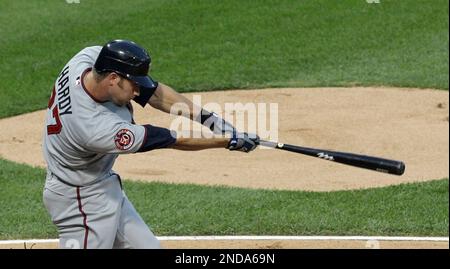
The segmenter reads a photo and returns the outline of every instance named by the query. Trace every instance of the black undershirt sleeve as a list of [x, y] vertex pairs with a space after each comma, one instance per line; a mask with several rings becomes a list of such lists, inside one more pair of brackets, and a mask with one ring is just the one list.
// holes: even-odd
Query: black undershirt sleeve
[[144, 152], [149, 151], [154, 149], [165, 148], [172, 145], [176, 142], [176, 133], [168, 129], [154, 126], [150, 125], [142, 125], [145, 127], [146, 131], [145, 137], [141, 147], [137, 152]]

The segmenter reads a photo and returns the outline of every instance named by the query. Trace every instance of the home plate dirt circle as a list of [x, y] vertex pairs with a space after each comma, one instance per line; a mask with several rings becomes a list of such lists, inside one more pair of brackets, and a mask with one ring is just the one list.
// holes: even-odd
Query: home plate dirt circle
[[[445, 178], [449, 175], [449, 92], [440, 90], [373, 87], [356, 87], [352, 88], [293, 88], [207, 92], [185, 94], [189, 99], [201, 98], [201, 105], [217, 103], [223, 109], [226, 104], [242, 103], [265, 104], [268, 111], [270, 103], [278, 105], [278, 141], [284, 143], [381, 157], [403, 161], [406, 165], [405, 175], [400, 176], [390, 175], [344, 165], [288, 152], [260, 148], [248, 154], [218, 149], [193, 152], [182, 152], [169, 149], [157, 150], [148, 153], [123, 155], [118, 158], [114, 168], [124, 178], [133, 180], [217, 185], [262, 189], [324, 191], [360, 189]], [[45, 167], [41, 149], [41, 144], [44, 127], [45, 110], [0, 120], [0, 153], [0, 157], [20, 163], [26, 163], [34, 166]], [[134, 104], [136, 123], [149, 124], [169, 128], [176, 118], [148, 107], [143, 109]]]

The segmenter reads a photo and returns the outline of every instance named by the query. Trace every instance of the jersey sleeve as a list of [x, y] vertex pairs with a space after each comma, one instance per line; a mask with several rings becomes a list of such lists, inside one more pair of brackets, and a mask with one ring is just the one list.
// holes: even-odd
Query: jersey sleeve
[[120, 123], [120, 122], [102, 124], [103, 127], [99, 128], [99, 125], [95, 126], [91, 126], [91, 130], [96, 127], [93, 132], [85, 129], [84, 136], [88, 137], [85, 142], [79, 141], [82, 146], [88, 151], [96, 153], [113, 154], [125, 154], [150, 151], [150, 150], [168, 147], [176, 142], [176, 133], [167, 129], [150, 125], [136, 125], [125, 121]]

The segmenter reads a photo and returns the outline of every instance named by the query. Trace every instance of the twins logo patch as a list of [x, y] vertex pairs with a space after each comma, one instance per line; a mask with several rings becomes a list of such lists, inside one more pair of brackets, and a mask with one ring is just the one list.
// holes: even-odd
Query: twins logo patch
[[123, 150], [127, 150], [132, 147], [133, 144], [135, 139], [134, 135], [130, 130], [126, 129], [121, 129], [115, 136], [115, 144], [118, 149]]

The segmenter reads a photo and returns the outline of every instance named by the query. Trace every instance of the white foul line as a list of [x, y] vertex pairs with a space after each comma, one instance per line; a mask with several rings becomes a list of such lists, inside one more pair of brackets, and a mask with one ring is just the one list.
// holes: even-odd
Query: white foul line
[[385, 241], [437, 241], [448, 242], [450, 237], [402, 237], [396, 236], [392, 237], [386, 236], [168, 236], [166, 237], [162, 236], [157, 238], [162, 241], [178, 241], [201, 240], [267, 240], [298, 240], [305, 241], [328, 240], [342, 240], [347, 241], [351, 240], [364, 241], [372, 240]]

